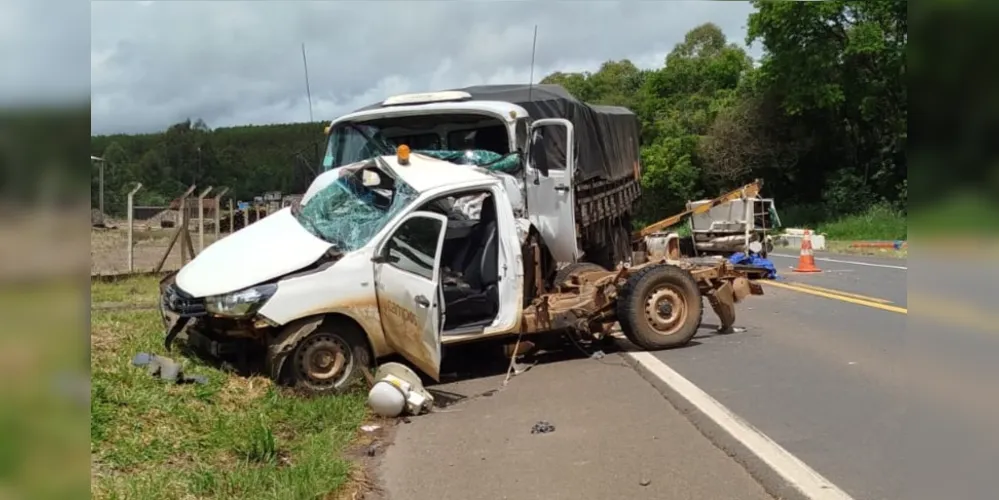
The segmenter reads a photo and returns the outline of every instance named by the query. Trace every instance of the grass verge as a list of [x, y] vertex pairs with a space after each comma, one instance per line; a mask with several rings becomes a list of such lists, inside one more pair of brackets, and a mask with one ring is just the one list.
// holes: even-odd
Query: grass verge
[[[363, 394], [314, 398], [288, 393], [262, 377], [245, 378], [223, 372], [185, 358], [185, 371], [208, 376], [207, 385], [173, 385], [149, 376], [144, 369], [132, 366], [130, 361], [136, 352], [162, 353], [162, 324], [156, 310], [91, 310], [91, 495], [95, 498], [173, 499], [177, 498], [306, 499], [331, 497], [348, 486], [353, 464], [343, 454], [354, 440], [367, 415]], [[94, 283], [90, 291], [95, 300], [141, 304], [155, 296], [156, 280], [136, 279], [107, 284]]]

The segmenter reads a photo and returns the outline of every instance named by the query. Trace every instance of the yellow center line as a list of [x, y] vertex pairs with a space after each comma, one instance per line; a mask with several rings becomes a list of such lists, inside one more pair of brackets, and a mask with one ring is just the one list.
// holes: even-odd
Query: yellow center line
[[793, 286], [807, 288], [834, 294], [842, 296], [851, 297], [858, 299], [885, 304], [891, 304], [892, 302], [886, 299], [884, 299], [846, 292], [838, 290], [826, 288], [800, 282], [793, 282]]
[[770, 281], [759, 281], [759, 283], [763, 283], [767, 285], [778, 287], [827, 298], [870, 307], [903, 314], [907, 314], [907, 309], [901, 307], [889, 305], [868, 300], [864, 300], [840, 294], [839, 292], [833, 293], [797, 286], [785, 283]]

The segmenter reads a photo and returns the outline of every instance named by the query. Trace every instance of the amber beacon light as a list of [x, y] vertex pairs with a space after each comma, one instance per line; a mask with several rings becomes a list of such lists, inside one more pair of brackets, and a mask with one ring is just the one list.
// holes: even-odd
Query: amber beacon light
[[399, 165], [408, 165], [410, 156], [410, 148], [404, 144], [397, 147], [397, 157]]

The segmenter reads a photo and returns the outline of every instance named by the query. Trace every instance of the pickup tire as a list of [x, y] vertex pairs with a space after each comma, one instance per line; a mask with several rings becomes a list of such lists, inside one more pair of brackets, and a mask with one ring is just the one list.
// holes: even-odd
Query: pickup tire
[[294, 386], [302, 391], [315, 395], [340, 394], [365, 380], [364, 372], [370, 365], [371, 356], [363, 333], [351, 325], [340, 324], [324, 325], [300, 341], [292, 353], [291, 365], [288, 374]]
[[672, 265], [662, 264], [647, 267], [630, 276], [618, 293], [617, 316], [624, 335], [634, 344], [645, 350], [657, 350], [684, 346], [691, 340], [699, 328], [703, 312], [703, 304], [697, 282], [689, 272]]

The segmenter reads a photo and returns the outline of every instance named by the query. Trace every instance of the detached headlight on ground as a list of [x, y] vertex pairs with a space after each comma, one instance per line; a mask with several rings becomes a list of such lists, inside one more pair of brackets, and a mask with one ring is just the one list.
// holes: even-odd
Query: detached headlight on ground
[[206, 297], [206, 308], [209, 313], [217, 315], [236, 318], [249, 316], [258, 310], [277, 290], [277, 284], [264, 284], [227, 294]]

